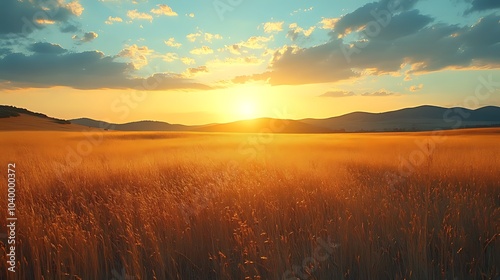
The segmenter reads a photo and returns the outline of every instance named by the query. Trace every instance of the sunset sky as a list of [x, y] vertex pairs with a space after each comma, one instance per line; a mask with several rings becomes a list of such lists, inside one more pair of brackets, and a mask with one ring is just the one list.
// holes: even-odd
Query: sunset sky
[[[65, 119], [86, 117], [118, 123], [153, 119], [172, 123], [197, 124], [224, 122], [257, 117], [324, 118], [356, 111], [378, 112], [427, 104], [449, 107], [458, 106], [473, 108], [500, 104], [500, 0], [429, 0], [331, 1], [291, 1], [233, 0], [199, 1], [83, 0], [70, 1], [58, 0], [1, 0], [0, 8], [0, 104], [13, 105]], [[486, 98], [472, 98], [478, 89], [488, 92], [487, 81], [497, 83], [494, 93]]]

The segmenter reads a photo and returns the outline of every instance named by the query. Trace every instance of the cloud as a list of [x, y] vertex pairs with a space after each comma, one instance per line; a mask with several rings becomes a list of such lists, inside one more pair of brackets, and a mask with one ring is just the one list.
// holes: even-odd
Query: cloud
[[264, 32], [266, 33], [270, 33], [279, 32], [283, 30], [283, 27], [284, 21], [280, 21], [282, 22], [268, 22], [264, 23]]
[[262, 49], [266, 47], [266, 43], [272, 40], [273, 38], [273, 36], [266, 37], [264, 36], [251, 36], [247, 41], [240, 43], [240, 46], [252, 49]]
[[320, 23], [323, 26], [320, 28], [325, 29], [334, 29], [335, 25], [340, 19], [341, 18], [323, 18]]
[[182, 44], [175, 41], [175, 38], [169, 38], [169, 39], [164, 41], [164, 43], [168, 46], [176, 48], [178, 48], [182, 46]]
[[175, 16], [179, 15], [178, 14], [172, 10], [172, 8], [165, 4], [158, 4], [156, 9], [152, 9], [150, 12], [156, 15]]
[[195, 16], [195, 14], [194, 13], [190, 13], [186, 15], [189, 17], [192, 18], [196, 17]]
[[201, 32], [196, 33], [192, 33], [187, 35], [186, 38], [191, 42], [197, 42], [195, 41], [199, 38], [205, 39], [203, 40], [208, 43], [212, 43], [213, 40], [219, 40], [223, 39], [222, 35], [219, 34], [205, 33]]
[[381, 1], [368, 3], [352, 12], [345, 15], [335, 24], [335, 31], [339, 34], [347, 34], [365, 26], [369, 23], [378, 19], [373, 15], [383, 14], [387, 14], [394, 15], [400, 12], [408, 10], [412, 8], [419, 0], [401, 0], [397, 1], [391, 0], [379, 0]]
[[248, 53], [248, 49], [253, 50], [261, 49], [265, 49], [267, 47], [267, 43], [272, 40], [274, 39], [273, 35], [268, 36], [270, 37], [260, 36], [253, 36], [249, 38], [245, 41], [242, 41], [238, 43], [224, 46], [223, 48], [219, 48], [218, 51], [221, 52], [227, 51], [232, 54], [235, 55], [240, 55]]
[[308, 48], [286, 47], [275, 51], [267, 70], [263, 73], [247, 76], [237, 77], [237, 81], [242, 82], [254, 80], [266, 80], [272, 85], [291, 85], [336, 82], [341, 80], [352, 79], [368, 75], [395, 74], [415, 75], [448, 69], [500, 69], [500, 15], [493, 14], [482, 18], [473, 25], [463, 27], [438, 23], [420, 28], [429, 18], [421, 17], [414, 11], [402, 12], [395, 22], [404, 27], [388, 28], [385, 34], [381, 33], [380, 37], [361, 40], [348, 41], [344, 38], [332, 37], [329, 42]]
[[155, 51], [150, 49], [146, 46], [142, 46], [140, 47], [135, 44], [133, 45], [128, 47], [122, 50], [117, 56], [120, 57], [126, 58], [130, 60], [135, 69], [139, 69], [147, 65], [148, 63], [148, 56], [149, 56]]
[[29, 50], [35, 53], [42, 54], [61, 54], [68, 51], [60, 46], [61, 45], [43, 42], [39, 42], [33, 44], [29, 46], [28, 50]]
[[412, 92], [415, 92], [420, 90], [423, 89], [424, 85], [422, 84], [418, 84], [420, 85], [416, 85], [410, 86], [409, 90]]
[[325, 44], [307, 48], [291, 47], [287, 46], [274, 52], [268, 71], [264, 73], [249, 76], [237, 77], [237, 81], [242, 82], [254, 80], [263, 80], [267, 81], [272, 85], [293, 85], [334, 82], [360, 76], [352, 70], [349, 64], [346, 60], [341, 50], [342, 41], [338, 38]]
[[74, 24], [68, 23], [64, 24], [66, 25], [61, 26], [60, 31], [64, 33], [73, 33], [78, 32], [80, 31], [79, 27]]
[[176, 53], [166, 53], [166, 54], [162, 56], [162, 59], [166, 62], [172, 62], [180, 58], [178, 56]]
[[87, 32], [81, 37], [80, 37], [76, 35], [73, 36], [72, 39], [77, 41], [80, 43], [85, 43], [90, 42], [97, 38], [98, 36], [98, 34], [94, 32]]
[[19, 87], [31, 87], [40, 88], [58, 86], [66, 86], [83, 89], [90, 88], [113, 87], [126, 87], [127, 83], [126, 74], [133, 69], [130, 64], [114, 62], [111, 57], [107, 57], [102, 53], [97, 51], [93, 51], [78, 53], [72, 53], [66, 52], [63, 54], [54, 51], [56, 47], [48, 47], [48, 45], [37, 45], [31, 47], [39, 51], [47, 48], [44, 53], [38, 52], [29, 56], [19, 53], [10, 54], [0, 60], [0, 80], [5, 80], [11, 82]]
[[361, 96], [372, 97], [382, 97], [398, 95], [397, 93], [384, 91], [379, 91], [375, 92], [366, 92], [362, 94], [361, 95]]
[[196, 48], [190, 51], [191, 54], [200, 55], [210, 54], [214, 52], [213, 51], [210, 47], [206, 46], [203, 46], [199, 48]]
[[340, 97], [344, 97], [355, 96], [355, 93], [351, 91], [329, 91], [319, 96], [322, 97], [336, 97], [334, 98]]
[[192, 77], [202, 73], [207, 73], [209, 72], [207, 66], [198, 66], [200, 67], [193, 68], [189, 68], [182, 74], [187, 77]]
[[110, 25], [117, 22], [123, 22], [123, 19], [120, 17], [115, 17], [109, 16], [107, 20], [104, 22], [109, 25]]
[[190, 34], [189, 34], [185, 37], [191, 42], [195, 42], [198, 36], [199, 37], [203, 34], [199, 33], [192, 33]]
[[147, 78], [133, 78], [131, 74], [135, 68], [131, 63], [117, 62], [114, 57], [106, 56], [101, 52], [93, 51], [74, 53], [66, 51], [60, 52], [54, 51], [57, 47], [39, 44], [31, 47], [38, 50], [49, 47], [49, 51], [35, 53], [31, 55], [27, 55], [20, 53], [11, 53], [0, 59], [0, 87], [7, 89], [32, 88], [47, 88], [59, 86], [64, 86], [79, 89], [104, 89], [108, 88], [119, 89], [162, 90], [193, 89], [210, 89], [209, 86], [197, 83], [183, 77], [179, 74], [165, 73], [157, 73]]
[[0, 34], [24, 34], [26, 35], [38, 29], [42, 29], [48, 24], [65, 23], [72, 19], [72, 18], [80, 16], [84, 10], [77, 0], [69, 3], [66, 3], [62, 1], [48, 1], [51, 3], [46, 3], [46, 1], [29, 1], [7, 0], [2, 0], [0, 3]]
[[489, 10], [498, 9], [500, 8], [500, 1], [496, 0], [473, 0], [471, 3], [472, 6], [467, 10], [465, 11], [465, 15], [469, 14], [473, 12], [477, 12]]
[[194, 59], [192, 58], [187, 57], [183, 57], [179, 60], [182, 60], [180, 61], [186, 65], [191, 65], [196, 63]]
[[80, 17], [84, 10], [83, 6], [77, 1], [73, 1], [63, 6], [67, 9], [73, 14]]
[[138, 11], [136, 8], [135, 10], [131, 10], [127, 12], [127, 16], [131, 19], [148, 20], [151, 22], [153, 19], [153, 18], [150, 14], [146, 13], [138, 12]]
[[[381, 28], [379, 34], [370, 38], [380, 40], [380, 39], [387, 40], [393, 40], [405, 36], [409, 35], [414, 34], [433, 21], [433, 18], [425, 15], [421, 15], [418, 10], [410, 10], [412, 11], [403, 12], [397, 15], [393, 16], [389, 24], [385, 27]], [[371, 32], [367, 30], [370, 26], [367, 26], [360, 31]]]
[[215, 39], [219, 40], [224, 38], [219, 34], [217, 34], [205, 33], [204, 36], [204, 40], [207, 42], [211, 43], [212, 41], [213, 40]]
[[0, 48], [0, 57], [2, 57], [11, 53], [12, 53], [12, 50], [9, 48]]
[[298, 26], [297, 23], [293, 23], [289, 25], [289, 29], [290, 29], [287, 34], [287, 37], [291, 39], [292, 41], [296, 41], [301, 34], [305, 37], [307, 38], [311, 36], [314, 31], [316, 27], [315, 26], [311, 26], [310, 28], [306, 30], [301, 27]]
[[221, 52], [225, 50], [229, 51], [232, 54], [237, 55], [241, 55], [242, 51], [242, 46], [238, 44], [235, 44], [227, 46], [218, 50]]

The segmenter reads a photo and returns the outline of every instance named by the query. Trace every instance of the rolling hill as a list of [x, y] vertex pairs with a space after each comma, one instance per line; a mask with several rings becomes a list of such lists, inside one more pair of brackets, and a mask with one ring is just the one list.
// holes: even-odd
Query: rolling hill
[[78, 124], [84, 126], [105, 129], [111, 130], [126, 131], [185, 131], [190, 130], [190, 127], [188, 126], [177, 124], [172, 124], [164, 122], [156, 121], [144, 121], [132, 122], [123, 124], [119, 124], [109, 123], [88, 118], [71, 119], [70, 121], [71, 123]]
[[258, 118], [260, 119], [245, 120], [222, 124], [216, 124], [203, 126], [196, 129], [196, 131], [211, 132], [227, 132], [250, 133], [322, 133], [328, 133], [333, 131], [329, 129], [305, 123], [295, 120], [284, 120], [269, 118]]
[[340, 116], [322, 119], [283, 120], [268, 118], [262, 118], [250, 120], [244, 120], [227, 123], [192, 126], [156, 121], [142, 121], [119, 124], [114, 124], [88, 118], [82, 118], [70, 120], [64, 120], [50, 117], [24, 109], [11, 106], [0, 106], [0, 130], [61, 130], [72, 131], [77, 130], [82, 131], [90, 128], [121, 131], [178, 131], [209, 132], [270, 133], [320, 133], [343, 132], [371, 132], [394, 131], [420, 131], [443, 130], [462, 128], [500, 127], [500, 107], [489, 106], [473, 110], [462, 108], [445, 108], [428, 105], [381, 113], [355, 112]]
[[445, 108], [433, 106], [420, 106], [413, 108], [409, 108], [393, 111], [381, 113], [376, 113], [356, 112], [336, 117], [324, 119], [303, 119], [302, 122], [309, 124], [334, 130], [345, 130], [346, 132], [367, 131], [417, 131], [440, 130], [463, 128], [481, 127], [500, 126], [500, 108], [492, 106], [485, 107], [474, 110], [463, 108]]
[[60, 131], [82, 131], [88, 129], [77, 124], [73, 124], [69, 121], [50, 117], [41, 113], [36, 113], [23, 108], [19, 108], [11, 106], [0, 105], [0, 131], [22, 131], [37, 130]]

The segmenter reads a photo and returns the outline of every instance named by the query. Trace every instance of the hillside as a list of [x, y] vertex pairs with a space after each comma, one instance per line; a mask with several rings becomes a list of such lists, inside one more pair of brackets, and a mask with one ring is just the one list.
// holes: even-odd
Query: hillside
[[59, 131], [81, 131], [87, 128], [76, 124], [72, 124], [69, 121], [50, 117], [44, 114], [33, 112], [23, 108], [19, 108], [12, 106], [8, 106], [0, 105], [0, 131], [27, 131], [36, 130]]
[[189, 130], [189, 126], [188, 126], [157, 121], [141, 121], [122, 124], [118, 124], [110, 123], [102, 121], [95, 120], [88, 118], [71, 119], [71, 123], [72, 123], [90, 127], [105, 129], [121, 131], [184, 131]]
[[260, 119], [247, 120], [232, 122], [230, 123], [209, 125], [197, 128], [196, 131], [213, 132], [228, 132], [251, 133], [301, 133], [325, 133], [332, 132], [331, 129], [319, 127], [294, 120], [283, 120], [268, 118], [258, 118]]
[[302, 122], [309, 124], [334, 130], [344, 130], [348, 132], [365, 131], [425, 131], [429, 130], [480, 127], [500, 126], [500, 108], [492, 106], [485, 107], [473, 110], [462, 108], [445, 108], [433, 106], [421, 106], [413, 108], [409, 108], [393, 111], [381, 113], [376, 113], [356, 112], [336, 117], [324, 119], [303, 119]]
[[462, 108], [445, 108], [427, 105], [413, 108], [408, 108], [382, 113], [355, 112], [340, 116], [322, 119], [283, 120], [268, 118], [238, 121], [227, 123], [192, 126], [149, 120], [119, 124], [109, 123], [88, 118], [81, 118], [68, 121], [51, 117], [41, 113], [36, 113], [26, 109], [9, 106], [0, 106], [0, 130], [83, 130], [91, 128], [121, 131], [181, 131], [204, 132], [228, 132], [251, 133], [267, 132], [280, 133], [320, 133], [343, 132], [372, 132], [395, 131], [421, 131], [444, 130], [463, 128], [500, 127], [500, 107], [489, 106], [473, 110]]

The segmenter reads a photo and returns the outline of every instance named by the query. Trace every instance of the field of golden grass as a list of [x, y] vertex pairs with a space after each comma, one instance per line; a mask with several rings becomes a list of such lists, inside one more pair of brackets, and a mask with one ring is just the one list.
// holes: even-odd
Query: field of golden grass
[[498, 279], [500, 272], [500, 131], [496, 129], [454, 131], [436, 135], [429, 133], [286, 135], [186, 133], [138, 133], [94, 132], [88, 135], [75, 132], [0, 132], [1, 232], [6, 231], [7, 163], [16, 163], [17, 245], [17, 273], [7, 271], [5, 238], [1, 239], [0, 279], [345, 279]]

